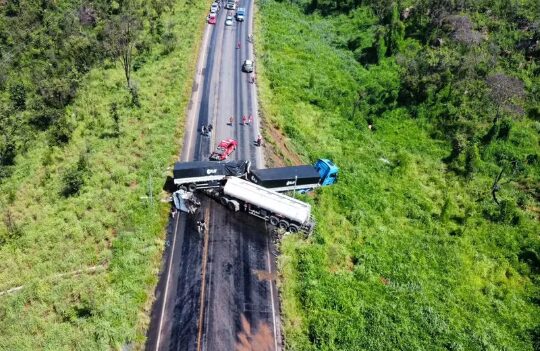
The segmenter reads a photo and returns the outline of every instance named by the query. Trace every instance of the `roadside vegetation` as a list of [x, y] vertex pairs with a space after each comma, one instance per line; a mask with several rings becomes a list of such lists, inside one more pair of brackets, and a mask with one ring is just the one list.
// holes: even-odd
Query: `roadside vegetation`
[[205, 3], [185, 1], [111, 1], [66, 1], [0, 1], [0, 350], [96, 350], [119, 349], [124, 345], [141, 346], [148, 320], [147, 315], [160, 263], [168, 206], [159, 201], [167, 170], [181, 145], [184, 112], [189, 97], [199, 38], [204, 25]]
[[320, 190], [307, 200], [313, 202], [318, 226], [313, 236], [307, 240], [291, 235], [282, 240], [279, 264], [285, 341], [288, 350], [538, 350], [540, 346], [540, 223], [540, 88], [540, 26], [537, 1], [371, 1], [289, 1], [259, 0], [256, 39], [258, 58], [258, 80], [262, 109], [268, 126], [283, 134], [288, 145], [308, 163], [323, 156], [333, 159], [342, 171], [337, 185]]

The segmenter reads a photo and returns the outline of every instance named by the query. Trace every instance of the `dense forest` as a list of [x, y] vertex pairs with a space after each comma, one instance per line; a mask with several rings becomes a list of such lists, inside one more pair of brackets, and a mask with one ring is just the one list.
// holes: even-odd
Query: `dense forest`
[[330, 157], [342, 168], [338, 184], [305, 199], [314, 203], [318, 225], [314, 236], [307, 240], [290, 235], [281, 243], [280, 278], [285, 340], [289, 350], [540, 350], [540, 221], [540, 3], [533, 1], [404, 0], [400, 1], [260, 0], [256, 38], [262, 111], [272, 130], [266, 137], [278, 151], [285, 146], [309, 161], [321, 157]]
[[148, 310], [160, 262], [168, 207], [159, 202], [160, 182], [178, 151], [183, 125], [182, 115], [186, 107], [207, 5], [202, 2], [159, 0], [82, 1], [78, 0], [7, 0], [0, 3], [0, 350], [101, 350], [140, 347], [144, 339]]

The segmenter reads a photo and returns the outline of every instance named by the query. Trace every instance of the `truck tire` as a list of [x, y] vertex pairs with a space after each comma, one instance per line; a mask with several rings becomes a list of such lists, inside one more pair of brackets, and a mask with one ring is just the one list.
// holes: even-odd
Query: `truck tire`
[[195, 192], [197, 189], [197, 185], [193, 183], [192, 183], [188, 185], [188, 190], [191, 192]]
[[279, 222], [279, 228], [286, 230], [289, 228], [289, 224], [286, 220], [282, 220], [280, 221]]
[[269, 221], [271, 225], [277, 226], [279, 222], [279, 219], [278, 218], [274, 216], [270, 216]]
[[189, 191], [188, 190], [186, 186], [185, 185], [181, 185], [180, 187], [179, 185], [179, 190], [181, 190], [185, 192]]
[[238, 212], [240, 208], [240, 204], [235, 200], [230, 200], [227, 205], [227, 207], [231, 210], [235, 212]]
[[290, 224], [288, 230], [291, 233], [296, 233], [298, 232], [300, 228], [298, 226], [294, 224]]
[[220, 198], [220, 202], [223, 206], [227, 206], [227, 205], [229, 201], [229, 199], [227, 197], [223, 196]]

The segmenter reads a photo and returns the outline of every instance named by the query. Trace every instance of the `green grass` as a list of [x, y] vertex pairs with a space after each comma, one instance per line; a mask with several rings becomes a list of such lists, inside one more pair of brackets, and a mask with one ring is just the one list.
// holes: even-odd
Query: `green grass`
[[[308, 162], [321, 157], [331, 157], [342, 170], [338, 184], [320, 191], [312, 198], [317, 224], [316, 232], [309, 241], [290, 235], [282, 242], [279, 262], [285, 341], [289, 350], [530, 350], [538, 346], [540, 318], [538, 303], [538, 272], [522, 258], [525, 252], [538, 252], [539, 244], [538, 202], [515, 182], [504, 185], [500, 197], [513, 201], [522, 196], [526, 204], [515, 211], [519, 223], [491, 221], [487, 218], [498, 210], [490, 195], [492, 182], [499, 169], [494, 160], [508, 154], [524, 157], [538, 152], [538, 125], [527, 119], [516, 121], [510, 141], [494, 143], [483, 150], [480, 171], [469, 181], [449, 170], [441, 160], [450, 153], [450, 144], [431, 138], [433, 127], [423, 112], [414, 120], [405, 108], [389, 105], [375, 121], [376, 132], [369, 132], [365, 118], [374, 115], [369, 106], [360, 106], [354, 119], [350, 118], [356, 91], [368, 91], [366, 98], [376, 103], [395, 96], [399, 88], [399, 68], [390, 58], [368, 70], [359, 65], [351, 52], [340, 48], [340, 36], [335, 29], [343, 25], [330, 18], [304, 15], [295, 5], [260, 0], [256, 37], [259, 54], [258, 77], [264, 119], [271, 125], [283, 131], [296, 151]], [[538, 165], [529, 169], [526, 183], [538, 185]]]
[[[10, 213], [12, 225], [11, 238], [0, 249], [0, 291], [23, 285], [22, 291], [0, 296], [0, 350], [91, 350], [118, 349], [125, 344], [141, 345], [148, 321], [149, 302], [155, 286], [163, 247], [164, 231], [169, 206], [160, 202], [161, 190], [167, 171], [180, 147], [184, 119], [206, 6], [202, 3], [195, 5], [182, 3], [176, 6], [174, 14], [166, 17], [165, 26], [176, 34], [177, 46], [172, 52], [165, 55], [161, 44], [155, 45], [145, 57], [145, 63], [133, 74], [139, 88], [141, 108], [133, 108], [126, 90], [123, 74], [119, 64], [92, 70], [85, 79], [75, 101], [65, 112], [76, 127], [72, 140], [63, 147], [48, 147], [46, 135], [37, 135], [36, 146], [17, 158], [13, 176], [0, 185], [0, 201], [4, 218]], [[66, 198], [61, 195], [63, 174], [76, 163], [82, 153], [88, 160], [88, 171], [79, 195]], [[120, 137], [114, 137], [110, 106], [113, 102], [118, 103], [121, 120]], [[97, 265], [99, 270], [70, 274], [63, 274], [92, 267]], [[151, 178], [154, 203], [140, 197], [148, 196]], [[5, 238], [8, 231], [5, 219], [0, 229]]]

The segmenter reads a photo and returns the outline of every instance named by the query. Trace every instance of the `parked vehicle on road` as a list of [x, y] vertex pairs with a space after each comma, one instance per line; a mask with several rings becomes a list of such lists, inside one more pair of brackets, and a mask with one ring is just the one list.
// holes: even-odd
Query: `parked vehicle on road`
[[236, 149], [238, 145], [237, 141], [231, 138], [227, 139], [225, 139], [220, 142], [217, 147], [216, 151], [213, 152], [210, 157], [210, 160], [215, 160], [222, 161], [228, 158], [229, 155]]
[[230, 10], [235, 10], [236, 8], [236, 2], [233, 0], [227, 0], [226, 6], [225, 7]]
[[217, 13], [219, 10], [219, 4], [216, 2], [215, 2], [211, 5], [210, 12], [213, 13]]
[[225, 26], [232, 26], [233, 24], [233, 17], [231, 16], [227, 16], [225, 22]]
[[208, 17], [208, 23], [211, 24], [216, 24], [217, 20], [217, 15], [214, 13], [210, 13]]
[[254, 65], [252, 60], [245, 60], [242, 66], [242, 70], [247, 73], [252, 73], [253, 71], [253, 67]]
[[236, 20], [240, 22], [243, 22], [245, 18], [245, 8], [238, 8], [236, 14]]

